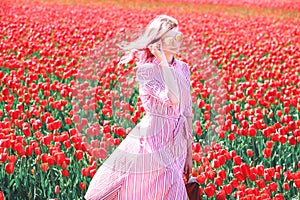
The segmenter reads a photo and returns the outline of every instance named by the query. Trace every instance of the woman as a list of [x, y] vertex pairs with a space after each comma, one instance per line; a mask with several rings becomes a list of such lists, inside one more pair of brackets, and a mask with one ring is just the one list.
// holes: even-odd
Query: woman
[[136, 77], [139, 87], [139, 94], [146, 114], [140, 122], [127, 136], [124, 140], [101, 166], [91, 181], [85, 197], [88, 200], [96, 199], [143, 200], [187, 200], [188, 198], [183, 178], [183, 174], [190, 174], [192, 169], [192, 119], [193, 115], [190, 91], [190, 72], [187, 64], [181, 61], [177, 60], [174, 56], [179, 50], [182, 38], [182, 34], [178, 29], [178, 23], [176, 19], [165, 15], [160, 15], [150, 22], [142, 36], [125, 47], [124, 50], [138, 50], [141, 56], [137, 66]]

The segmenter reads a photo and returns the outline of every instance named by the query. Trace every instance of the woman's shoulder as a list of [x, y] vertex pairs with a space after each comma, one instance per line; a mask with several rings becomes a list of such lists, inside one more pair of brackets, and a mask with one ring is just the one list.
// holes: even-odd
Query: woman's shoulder
[[143, 63], [137, 63], [136, 67], [137, 65], [137, 69], [143, 69], [147, 68], [147, 69], [156, 67], [155, 66], [155, 64], [151, 62], [147, 62]]
[[155, 63], [149, 62], [145, 62], [147, 63], [141, 63], [137, 64], [136, 75], [139, 81], [139, 79], [143, 79], [147, 80], [156, 78], [157, 74], [157, 65]]
[[183, 71], [189, 70], [189, 67], [188, 63], [182, 60], [176, 59], [176, 62], [178, 66], [182, 69], [183, 69]]
[[180, 66], [184, 67], [188, 67], [188, 66], [187, 62], [186, 62], [182, 60], [176, 59], [176, 61]]
[[136, 65], [137, 69], [136, 68], [137, 72], [138, 73], [153, 73], [155, 71], [155, 67], [156, 67], [154, 63], [150, 62], [145, 62], [147, 63], [140, 63]]
[[180, 66], [181, 70], [185, 77], [189, 77], [190, 75], [190, 71], [189, 66], [187, 62], [181, 60], [177, 60], [178, 65]]

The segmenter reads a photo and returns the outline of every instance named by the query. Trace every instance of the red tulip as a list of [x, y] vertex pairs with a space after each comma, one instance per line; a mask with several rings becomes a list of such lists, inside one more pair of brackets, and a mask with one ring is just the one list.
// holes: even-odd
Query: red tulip
[[268, 148], [265, 148], [263, 151], [263, 153], [265, 158], [269, 158], [271, 155], [272, 150]]
[[239, 181], [241, 182], [245, 180], [245, 178], [241, 172], [239, 170], [238, 172], [234, 173], [235, 178]]
[[251, 138], [252, 137], [256, 136], [256, 129], [251, 127], [251, 128], [248, 129], [248, 134]]
[[266, 143], [266, 147], [271, 149], [273, 145], [273, 142], [271, 141], [267, 141]]
[[60, 187], [61, 186], [57, 185], [55, 187], [55, 194], [59, 194], [60, 192]]
[[[218, 155], [218, 159], [219, 161], [221, 166], [225, 164], [226, 160], [227, 159], [225, 155], [220, 155], [219, 157]], [[224, 153], [227, 154], [227, 152]]]
[[192, 167], [192, 171], [191, 176], [193, 177], [197, 177], [198, 175], [197, 169], [193, 168]]
[[288, 139], [291, 146], [297, 145], [296, 144], [296, 140], [294, 136], [289, 136], [289, 139]]
[[259, 188], [264, 188], [265, 187], [265, 183], [263, 179], [259, 179], [261, 180], [257, 180], [256, 183]]
[[28, 127], [24, 127], [22, 130], [24, 135], [27, 137], [29, 137], [31, 133], [30, 128]]
[[0, 153], [0, 162], [3, 163], [6, 161], [8, 156], [7, 157], [7, 153]]
[[90, 171], [86, 168], [82, 168], [81, 171], [82, 175], [84, 176], [88, 176], [89, 172]]
[[69, 175], [69, 174], [68, 170], [64, 169], [61, 171], [63, 177], [68, 177]]
[[67, 125], [71, 125], [72, 123], [72, 119], [68, 117], [65, 118], [65, 122]]
[[14, 163], [17, 161], [17, 156], [15, 155], [10, 155], [12, 156], [8, 156], [7, 158], [9, 162]]
[[283, 189], [287, 191], [288, 189], [289, 191], [290, 187], [288, 183], [284, 183], [283, 185]]
[[292, 171], [287, 170], [288, 171], [284, 172], [284, 176], [288, 179], [286, 180], [290, 180], [294, 179], [294, 174], [290, 172]]
[[216, 200], [226, 200], [226, 194], [224, 190], [219, 190], [221, 191], [217, 191], [216, 194]]
[[77, 150], [75, 151], [75, 155], [77, 159], [77, 160], [81, 160], [83, 157], [83, 151], [81, 150]]
[[254, 173], [250, 173], [249, 175], [249, 179], [254, 182], [255, 180], [256, 182], [256, 175]]
[[273, 182], [268, 185], [268, 186], [271, 191], [277, 191], [277, 184], [274, 182]]
[[54, 165], [55, 160], [54, 160], [53, 156], [48, 156], [47, 161], [48, 164], [50, 165]]
[[223, 181], [223, 179], [222, 178], [218, 176], [218, 177], [215, 178], [215, 183], [217, 186], [221, 186]]
[[251, 149], [247, 149], [247, 151], [246, 152], [249, 157], [251, 157], [255, 154], [254, 153]]
[[276, 194], [274, 197], [274, 200], [284, 200], [284, 199], [283, 195], [279, 193], [280, 194]]
[[262, 176], [264, 175], [264, 166], [262, 165], [257, 165], [256, 167], [257, 175]]
[[300, 178], [296, 179], [294, 181], [295, 186], [299, 189], [300, 189]]
[[199, 153], [200, 151], [200, 143], [193, 142], [193, 143], [192, 147], [194, 152]]
[[82, 126], [86, 126], [88, 123], [88, 119], [86, 118], [82, 118], [81, 120], [81, 124]]
[[200, 184], [204, 184], [206, 180], [206, 176], [203, 174], [198, 175], [196, 178], [198, 183], [199, 182]]
[[218, 159], [214, 159], [213, 163], [213, 167], [216, 169], [220, 167], [220, 163]]
[[233, 159], [233, 160], [235, 164], [236, 165], [240, 165], [242, 162], [242, 158], [239, 156], [235, 156]]
[[85, 190], [86, 188], [86, 184], [82, 182], [81, 183], [80, 181], [79, 186], [81, 190]]
[[280, 135], [279, 138], [280, 143], [285, 144], [286, 142], [286, 136], [284, 135]]
[[250, 174], [250, 168], [248, 164], [244, 163], [242, 164], [241, 165], [241, 170], [244, 177], [248, 177]]
[[232, 187], [229, 183], [228, 185], [224, 185], [223, 188], [223, 189], [227, 195], [230, 195], [232, 192]]
[[228, 136], [228, 139], [231, 141], [235, 140], [235, 136], [234, 133], [230, 133]]
[[223, 169], [218, 172], [218, 176], [220, 176], [224, 181], [226, 178], [226, 171]]
[[5, 197], [2, 191], [0, 191], [0, 200], [5, 200]]
[[281, 165], [277, 165], [275, 168], [275, 171], [281, 173], [282, 169], [282, 166]]
[[201, 197], [203, 194], [203, 188], [199, 186], [199, 191], [198, 192]]
[[92, 179], [96, 173], [96, 169], [92, 169], [91, 171], [90, 169], [90, 175]]
[[204, 188], [204, 191], [207, 196], [208, 197], [212, 197], [214, 195], [215, 191], [216, 190], [212, 187], [208, 186], [209, 187]]
[[201, 136], [202, 134], [202, 129], [199, 121], [196, 121], [194, 124], [194, 128], [196, 135]]
[[66, 161], [64, 161], [61, 165], [62, 168], [65, 169], [69, 166], [68, 165]]
[[231, 180], [230, 184], [233, 188], [237, 188], [239, 183], [238, 184], [238, 180], [235, 178]]
[[229, 153], [231, 158], [234, 158], [236, 155], [236, 151], [235, 150], [231, 150]]
[[39, 165], [41, 166], [40, 167], [42, 170], [43, 171], [45, 172], [48, 171], [49, 167], [48, 163], [43, 163]]
[[67, 140], [63, 142], [64, 145], [67, 149], [71, 147], [71, 145], [70, 141]]
[[6, 163], [5, 168], [6, 173], [8, 174], [12, 174], [14, 171], [14, 163], [12, 162], [8, 162], [10, 163]]
[[123, 137], [126, 133], [125, 129], [122, 127], [118, 127], [116, 133], [121, 137]]

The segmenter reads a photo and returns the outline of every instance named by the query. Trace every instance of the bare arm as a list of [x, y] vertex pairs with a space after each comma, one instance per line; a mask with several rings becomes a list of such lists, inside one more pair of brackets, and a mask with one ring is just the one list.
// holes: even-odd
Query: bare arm
[[165, 55], [163, 51], [164, 50], [158, 50], [156, 46], [156, 44], [152, 45], [150, 45], [149, 48], [153, 55], [154, 55], [160, 60], [163, 73], [164, 81], [165, 79], [165, 84], [167, 91], [168, 96], [173, 105], [177, 105], [179, 102], [179, 90], [177, 85], [173, 76]]
[[[192, 124], [193, 116], [194, 116], [192, 111], [192, 107], [191, 90], [189, 86], [189, 90], [188, 103], [183, 114], [184, 114], [187, 120], [187, 129], [189, 133], [190, 136], [192, 136]], [[193, 139], [188, 139], [187, 150], [188, 150], [187, 153], [188, 154], [187, 157], [192, 157], [192, 145]], [[187, 65], [185, 65], [186, 75], [188, 80], [190, 81], [190, 72]]]
[[168, 92], [168, 96], [173, 104], [173, 105], [177, 105], [179, 102], [179, 93], [178, 89], [177, 84], [175, 81], [175, 79], [172, 74], [170, 69], [169, 66], [169, 65], [165, 58], [162, 63], [161, 62], [163, 74], [166, 85], [167, 90]]
[[[187, 148], [187, 157], [193, 158], [192, 157], [192, 143], [193, 139], [188, 139]], [[185, 117], [187, 118], [188, 126], [188, 130], [191, 131], [192, 131], [192, 117], [188, 116], [189, 117]]]

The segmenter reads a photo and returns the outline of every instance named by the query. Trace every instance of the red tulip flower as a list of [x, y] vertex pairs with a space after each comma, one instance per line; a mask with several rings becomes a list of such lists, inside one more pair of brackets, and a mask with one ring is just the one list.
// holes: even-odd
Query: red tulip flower
[[236, 165], [240, 165], [242, 162], [242, 158], [239, 156], [235, 156], [233, 159], [233, 160], [235, 164]]
[[0, 200], [5, 200], [5, 197], [2, 191], [0, 191]]
[[288, 183], [284, 183], [282, 186], [284, 190], [288, 191], [290, 188], [289, 184]]
[[64, 169], [61, 171], [63, 177], [68, 177], [69, 175], [69, 174], [68, 170]]
[[295, 186], [299, 189], [300, 189], [300, 178], [296, 179], [294, 181]]
[[268, 186], [271, 191], [277, 191], [277, 183], [273, 182], [268, 185]]
[[246, 152], [248, 157], [252, 157], [254, 154], [254, 153], [251, 149], [247, 149], [247, 151]]
[[60, 192], [60, 187], [61, 186], [57, 185], [55, 187], [55, 194], [59, 194]]
[[85, 190], [86, 188], [86, 184], [82, 182], [79, 183], [80, 190]]
[[213, 187], [209, 186], [205, 188], [204, 191], [207, 196], [210, 197], [214, 196], [215, 190]]
[[14, 171], [14, 163], [12, 162], [10, 162], [5, 165], [5, 170], [7, 174], [12, 174]]
[[224, 190], [219, 190], [221, 191], [217, 191], [216, 194], [216, 200], [226, 200], [226, 194]]

